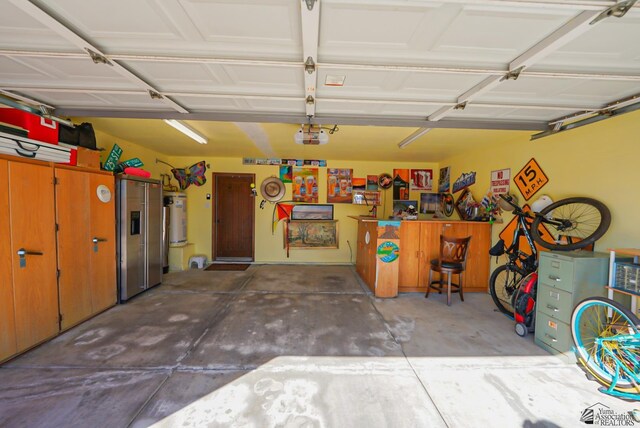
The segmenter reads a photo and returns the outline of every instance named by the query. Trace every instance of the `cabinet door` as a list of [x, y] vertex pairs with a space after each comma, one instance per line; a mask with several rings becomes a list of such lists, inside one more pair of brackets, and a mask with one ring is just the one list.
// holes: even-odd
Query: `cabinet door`
[[399, 269], [398, 284], [399, 288], [410, 288], [418, 286], [418, 282], [421, 259], [420, 254], [420, 240], [421, 232], [420, 223], [407, 221], [401, 222], [400, 233], [400, 240], [401, 244], [399, 260]]
[[60, 272], [59, 285], [59, 296], [61, 319], [61, 326], [63, 330], [73, 326], [88, 318], [92, 314], [89, 268], [89, 258], [92, 245], [89, 238], [91, 218], [87, 201], [89, 196], [89, 173], [78, 171], [62, 169], [55, 169], [55, 175], [57, 179], [56, 192], [56, 215], [58, 226], [58, 264]]
[[[91, 214], [89, 240], [91, 244], [90, 254], [91, 302], [92, 313], [97, 313], [115, 304], [117, 293], [116, 273], [115, 214], [115, 193], [113, 176], [98, 174], [90, 174], [89, 181], [89, 193], [88, 198]], [[104, 196], [102, 201], [98, 196], [98, 191], [103, 189], [108, 188], [111, 196], [109, 200]], [[102, 191], [102, 195], [106, 195], [106, 191]]]
[[490, 268], [490, 257], [488, 253], [491, 246], [491, 229], [489, 225], [485, 223], [468, 223], [466, 226], [466, 236], [472, 236], [467, 256], [467, 262], [464, 283], [465, 291], [471, 291], [486, 292], [488, 289], [488, 284]]
[[[28, 348], [53, 336], [59, 331], [59, 314], [56, 272], [55, 213], [54, 202], [53, 171], [51, 167], [9, 161], [9, 168], [11, 236], [11, 252], [14, 287], [16, 330], [18, 352]], [[23, 250], [31, 253], [20, 258], [19, 253]]]
[[11, 242], [8, 238], [10, 234], [9, 196], [8, 179], [8, 161], [0, 159], [0, 238], [0, 261], [0, 362], [17, 352], [14, 305], [14, 298], [12, 272]]
[[[429, 276], [430, 264], [431, 260], [439, 258], [440, 237], [442, 225], [438, 223], [426, 223], [426, 222], [421, 225], [420, 238], [420, 253], [421, 257], [419, 279], [419, 285], [422, 290], [426, 291]], [[433, 276], [437, 278], [437, 273]]]

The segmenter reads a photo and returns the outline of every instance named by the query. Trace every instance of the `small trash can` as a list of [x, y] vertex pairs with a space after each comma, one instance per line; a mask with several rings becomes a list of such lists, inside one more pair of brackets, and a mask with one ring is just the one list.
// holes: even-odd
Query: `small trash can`
[[207, 262], [207, 257], [204, 255], [194, 255], [189, 258], [189, 268], [192, 269], [203, 269], [205, 266]]

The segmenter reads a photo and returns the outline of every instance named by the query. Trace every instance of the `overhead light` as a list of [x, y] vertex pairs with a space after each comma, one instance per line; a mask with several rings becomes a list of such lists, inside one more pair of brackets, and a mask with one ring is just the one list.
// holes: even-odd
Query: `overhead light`
[[[317, 125], [305, 125], [303, 124], [299, 130], [294, 134], [294, 140], [296, 144], [311, 145], [322, 145], [328, 143], [329, 139], [329, 135], [321, 126]], [[329, 133], [333, 133], [338, 127], [333, 127], [334, 131], [330, 131]]]
[[398, 142], [398, 146], [401, 150], [402, 149], [430, 131], [433, 129], [431, 128], [420, 128], [409, 136], [399, 143]]
[[204, 137], [194, 130], [189, 127], [185, 124], [180, 121], [172, 119], [164, 119], [164, 122], [186, 135], [201, 144], [208, 144], [208, 139]]

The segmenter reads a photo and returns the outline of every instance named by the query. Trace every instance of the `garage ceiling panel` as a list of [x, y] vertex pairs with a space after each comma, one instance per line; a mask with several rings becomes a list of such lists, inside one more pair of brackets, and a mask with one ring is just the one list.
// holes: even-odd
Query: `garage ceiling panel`
[[[137, 85], [125, 80], [110, 67], [102, 64], [96, 65], [88, 58], [46, 58], [14, 57], [5, 57], [15, 64], [12, 68], [16, 70], [21, 68], [28, 72], [23, 75], [14, 75], [11, 81], [13, 86], [19, 86], [24, 84], [60, 88], [70, 87], [91, 89], [95, 88], [110, 89], [140, 89]], [[5, 70], [0, 68], [0, 79], [5, 83]]]
[[[318, 97], [343, 97], [393, 99], [432, 100], [439, 100], [447, 102], [452, 102], [463, 92], [470, 87], [478, 83], [484, 79], [485, 75], [473, 75], [438, 73], [431, 73], [396, 71], [376, 71], [336, 69], [322, 70], [318, 72]], [[327, 75], [342, 75], [346, 77], [343, 87], [329, 86], [325, 85]]]
[[338, 115], [342, 114], [346, 115], [401, 116], [406, 116], [414, 119], [417, 118], [424, 119], [438, 108], [438, 106], [405, 104], [395, 104], [380, 102], [365, 101], [359, 102], [343, 102], [319, 99], [316, 112], [320, 115]]
[[35, 19], [8, 1], [2, 1], [0, 17], [0, 49], [22, 49], [52, 51], [59, 50], [76, 52], [78, 50], [70, 45], [68, 41], [57, 34], [53, 31], [45, 27]]
[[539, 62], [533, 69], [543, 70], [548, 69], [571, 71], [613, 71], [624, 74], [640, 74], [640, 43], [636, 42], [640, 39], [640, 11], [637, 7], [621, 18], [610, 18], [595, 25], [586, 33], [580, 37], [568, 43]]
[[512, 102], [517, 99], [520, 104], [554, 105], [563, 105], [587, 108], [597, 108], [605, 105], [612, 100], [625, 98], [637, 93], [639, 89], [638, 82], [566, 79], [555, 79], [523, 77], [517, 80], [508, 81], [489, 92], [475, 99], [476, 102]]
[[501, 120], [506, 121], [510, 120], [515, 121], [542, 121], [547, 122], [553, 119], [567, 115], [575, 111], [573, 110], [551, 109], [550, 110], [544, 109], [511, 108], [485, 107], [470, 105], [463, 110], [455, 110], [446, 118], [451, 119], [480, 120], [486, 120], [490, 121]]

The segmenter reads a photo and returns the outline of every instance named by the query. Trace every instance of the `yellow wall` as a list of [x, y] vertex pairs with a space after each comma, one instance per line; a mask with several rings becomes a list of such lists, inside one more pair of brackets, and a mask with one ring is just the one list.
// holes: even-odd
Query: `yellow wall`
[[[274, 205], [268, 202], [262, 210], [258, 207], [262, 199], [258, 189], [263, 180], [271, 176], [278, 176], [279, 170], [277, 166], [242, 165], [242, 158], [203, 158], [212, 168], [207, 170], [207, 183], [200, 187], [191, 186], [186, 190], [188, 202], [188, 241], [196, 244], [196, 254], [204, 254], [211, 259], [211, 249], [212, 201], [206, 201], [206, 193], [213, 193], [211, 185], [212, 172], [254, 173], [256, 177], [256, 188], [258, 192], [255, 202], [255, 262], [272, 262], [355, 263], [356, 251], [357, 221], [347, 216], [367, 215], [369, 207], [347, 204], [334, 204], [334, 218], [338, 220], [339, 242], [339, 249], [309, 250], [291, 250], [289, 259], [283, 247], [283, 227], [282, 223], [277, 226], [275, 234], [272, 234], [271, 223]], [[333, 161], [327, 160], [330, 168], [353, 168], [354, 177], [363, 177], [384, 172], [392, 173], [394, 168], [432, 168], [435, 173], [438, 168], [437, 163], [401, 163]], [[326, 168], [319, 168], [319, 203], [326, 203]], [[203, 159], [192, 157], [173, 157], [170, 162], [179, 168], [189, 166]], [[392, 190], [388, 189], [384, 194], [387, 216], [392, 214]], [[286, 192], [284, 200], [290, 200], [292, 195], [291, 184], [286, 184]], [[419, 192], [411, 192], [410, 198], [419, 200]], [[384, 209], [379, 206], [378, 217], [382, 217]]]
[[[602, 239], [596, 242], [595, 251], [604, 251], [613, 247], [640, 247], [640, 228], [638, 224], [640, 209], [640, 199], [637, 186], [640, 182], [640, 111], [620, 116], [534, 141], [520, 140], [497, 144], [489, 142], [476, 150], [466, 152], [442, 161], [441, 166], [452, 166], [452, 181], [463, 172], [477, 171], [476, 183], [471, 189], [477, 201], [488, 191], [491, 170], [511, 168], [512, 179], [531, 158], [535, 158], [549, 179], [548, 183], [530, 199], [530, 204], [543, 194], [549, 195], [554, 201], [571, 196], [588, 196], [604, 202], [612, 212], [612, 226]], [[493, 228], [493, 243], [504, 226], [497, 224]], [[524, 199], [512, 181], [511, 192], [515, 192], [523, 203]], [[505, 223], [512, 217], [507, 212]]]

